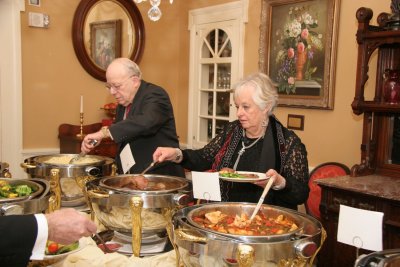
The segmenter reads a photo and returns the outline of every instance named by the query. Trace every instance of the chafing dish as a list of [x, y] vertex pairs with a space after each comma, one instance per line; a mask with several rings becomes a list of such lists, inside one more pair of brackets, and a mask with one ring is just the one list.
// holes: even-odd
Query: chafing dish
[[291, 210], [269, 205], [263, 205], [260, 210], [271, 216], [276, 216], [280, 214], [288, 216], [298, 224], [299, 228], [295, 231], [288, 232], [283, 234], [259, 236], [239, 235], [227, 234], [204, 228], [193, 222], [192, 216], [199, 213], [220, 210], [230, 213], [237, 214], [246, 213], [250, 216], [256, 205], [248, 203], [211, 203], [182, 208], [173, 215], [173, 238], [177, 251], [177, 267], [181, 262], [186, 266], [239, 266], [243, 267], [252, 266], [311, 266], [315, 256], [323, 242], [325, 238], [325, 232], [319, 222], [310, 216]]
[[78, 206], [84, 204], [85, 200], [82, 188], [87, 181], [96, 178], [115, 174], [115, 169], [114, 160], [107, 157], [91, 155], [86, 155], [83, 159], [83, 161], [79, 161], [69, 164], [70, 160], [78, 154], [53, 154], [51, 155], [37, 156], [26, 159], [21, 165], [28, 174], [30, 178], [41, 178], [51, 180], [53, 175], [57, 174], [59, 184], [61, 193], [61, 206]]
[[0, 216], [9, 215], [13, 215], [32, 214], [44, 212], [48, 208], [49, 204], [49, 199], [51, 195], [50, 189], [50, 184], [48, 181], [41, 179], [34, 179], [30, 180], [24, 179], [6, 179], [7, 182], [14, 184], [28, 184], [33, 187], [37, 188], [36, 192], [26, 197], [20, 197], [12, 199], [10, 198], [5, 198], [1, 199], [0, 204]]
[[158, 233], [165, 230], [170, 234], [172, 214], [175, 210], [186, 205], [192, 200], [191, 185], [189, 181], [183, 178], [164, 175], [146, 174], [142, 176], [151, 183], [164, 183], [165, 187], [161, 189], [155, 190], [154, 188], [147, 190], [132, 189], [120, 187], [121, 180], [137, 176], [136, 174], [99, 178], [91, 181], [86, 184], [86, 191], [90, 204], [91, 209], [101, 223], [102, 223], [108, 228], [123, 233], [132, 235], [132, 239], [133, 255], [139, 256], [142, 234]]

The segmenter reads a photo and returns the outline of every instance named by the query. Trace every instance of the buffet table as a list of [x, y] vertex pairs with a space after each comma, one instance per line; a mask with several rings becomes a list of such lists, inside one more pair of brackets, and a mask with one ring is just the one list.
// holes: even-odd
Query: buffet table
[[102, 250], [98, 248], [95, 242], [90, 238], [86, 238], [87, 244], [85, 247], [75, 253], [69, 255], [64, 259], [52, 265], [54, 267], [87, 267], [131, 267], [135, 266], [146, 267], [156, 267], [160, 266], [167, 267], [176, 267], [176, 262], [175, 252], [174, 250], [158, 255], [140, 258], [133, 256], [129, 257], [118, 253], [111, 253], [105, 254]]

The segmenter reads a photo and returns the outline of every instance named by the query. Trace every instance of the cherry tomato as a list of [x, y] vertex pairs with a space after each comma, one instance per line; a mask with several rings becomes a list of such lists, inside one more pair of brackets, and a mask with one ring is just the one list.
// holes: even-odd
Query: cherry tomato
[[48, 246], [48, 252], [51, 254], [53, 254], [57, 252], [59, 248], [58, 244], [54, 242], [52, 244], [51, 242]]

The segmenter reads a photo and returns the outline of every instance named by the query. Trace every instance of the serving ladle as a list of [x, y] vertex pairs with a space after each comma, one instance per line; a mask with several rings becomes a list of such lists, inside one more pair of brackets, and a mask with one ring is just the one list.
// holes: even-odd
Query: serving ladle
[[264, 201], [265, 197], [270, 189], [275, 179], [276, 178], [270, 177], [267, 184], [266, 185], [262, 194], [249, 220], [252, 221], [258, 212], [261, 207], [261, 206]]

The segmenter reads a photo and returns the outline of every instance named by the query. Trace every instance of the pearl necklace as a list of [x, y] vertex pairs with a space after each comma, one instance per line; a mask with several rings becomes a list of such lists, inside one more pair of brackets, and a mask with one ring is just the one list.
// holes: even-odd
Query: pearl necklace
[[243, 128], [243, 137], [241, 141], [242, 145], [242, 148], [239, 150], [238, 155], [238, 156], [233, 167], [234, 170], [236, 170], [238, 163], [241, 157], [244, 153], [246, 149], [248, 149], [252, 147], [263, 137], [264, 137], [265, 132], [252, 143], [246, 147], [243, 140], [245, 136], [245, 132]]

